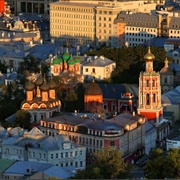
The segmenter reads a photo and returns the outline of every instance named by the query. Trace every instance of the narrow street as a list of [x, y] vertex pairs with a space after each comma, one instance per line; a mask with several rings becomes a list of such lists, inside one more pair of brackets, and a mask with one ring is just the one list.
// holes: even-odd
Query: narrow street
[[140, 179], [144, 179], [144, 171], [143, 167], [139, 167], [137, 166], [133, 168], [130, 172], [132, 178], [135, 179], [133, 178], [137, 179], [136, 178]]

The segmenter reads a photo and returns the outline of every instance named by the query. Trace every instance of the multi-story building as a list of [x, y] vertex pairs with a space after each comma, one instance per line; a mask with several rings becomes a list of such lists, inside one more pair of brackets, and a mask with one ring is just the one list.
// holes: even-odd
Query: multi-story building
[[97, 46], [104, 44], [108, 46], [112, 46], [116, 47], [114, 36], [115, 35], [114, 31], [114, 19], [116, 18], [120, 11], [125, 10], [129, 11], [138, 12], [150, 13], [150, 11], [155, 10], [156, 3], [146, 3], [143, 1], [125, 1], [121, 2], [117, 1], [75, 1], [71, 0], [69, 1], [61, 1], [50, 4], [50, 33], [51, 37], [61, 41], [68, 41], [73, 44], [82, 43], [89, 44], [93, 44]]
[[[62, 135], [64, 134], [59, 135], [58, 132], [54, 137], [52, 136], [47, 136], [41, 132], [38, 128], [34, 127], [31, 131], [27, 132], [23, 132], [19, 127], [16, 131], [14, 130], [17, 128], [9, 130], [7, 133], [9, 137], [3, 138], [2, 139], [1, 146], [2, 158], [5, 159], [35, 162], [46, 163], [62, 167], [73, 166], [79, 169], [84, 169], [86, 165], [86, 148], [82, 147], [76, 145], [70, 141], [67, 135]], [[13, 132], [18, 132], [16, 133], [12, 134], [14, 133]]]
[[16, 0], [14, 3], [14, 12], [15, 14], [22, 13], [31, 13], [45, 15], [49, 15], [49, 3], [57, 1], [58, 0], [34, 0], [36, 1], [32, 0], [27, 1], [25, 0]]
[[111, 73], [115, 70], [116, 66], [116, 62], [113, 61], [103, 56], [97, 57], [99, 56], [95, 56], [93, 57], [89, 57], [82, 65], [83, 70], [82, 71], [83, 76], [84, 74], [84, 79], [90, 81], [88, 80], [92, 80], [94, 77], [97, 80], [103, 80], [110, 79], [111, 77]]
[[145, 130], [144, 128], [145, 124], [145, 118], [136, 114], [133, 115], [129, 113], [123, 113], [109, 120], [98, 119], [92, 118], [88, 118], [87, 116], [79, 117], [77, 113], [75, 116], [69, 115], [64, 115], [55, 117], [40, 121], [40, 127], [41, 131], [52, 136], [57, 133], [64, 134], [68, 135], [70, 139], [77, 143], [77, 144], [85, 146], [87, 150], [87, 153], [92, 153], [105, 147], [112, 146], [117, 148], [122, 151], [124, 157], [134, 154], [138, 156], [139, 155], [144, 153], [145, 146], [145, 138], [144, 140]]
[[168, 12], [165, 12], [161, 11], [163, 12], [157, 12], [157, 14], [136, 13], [130, 12], [123, 13], [123, 12], [119, 13], [117, 17], [114, 22], [115, 24], [115, 35], [116, 39], [115, 41], [118, 47], [129, 46], [129, 47], [136, 46], [142, 44], [143, 44], [147, 41], [156, 37], [160, 37], [179, 38], [180, 18], [178, 17], [169, 15]]
[[117, 17], [114, 22], [115, 24], [116, 33], [115, 38], [116, 36], [116, 42], [118, 47], [123, 47], [125, 46], [130, 47], [142, 44], [152, 38], [157, 37], [157, 36], [158, 16], [149, 14], [141, 13], [134, 13], [131, 12], [127, 13], [120, 13]]

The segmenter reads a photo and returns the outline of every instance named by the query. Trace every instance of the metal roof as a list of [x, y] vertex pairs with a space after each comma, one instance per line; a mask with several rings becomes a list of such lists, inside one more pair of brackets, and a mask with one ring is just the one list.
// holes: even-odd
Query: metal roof
[[53, 166], [49, 168], [44, 171], [43, 173], [51, 177], [54, 177], [60, 179], [67, 179], [75, 174], [71, 173], [63, 168], [62, 167], [54, 166]]
[[25, 175], [29, 174], [28, 170], [29, 168], [29, 171], [34, 172], [34, 173], [39, 171], [43, 171], [51, 167], [52, 167], [52, 165], [45, 163], [33, 162], [25, 161], [21, 161], [19, 162], [15, 162], [14, 164], [4, 171], [4, 174], [18, 174]]

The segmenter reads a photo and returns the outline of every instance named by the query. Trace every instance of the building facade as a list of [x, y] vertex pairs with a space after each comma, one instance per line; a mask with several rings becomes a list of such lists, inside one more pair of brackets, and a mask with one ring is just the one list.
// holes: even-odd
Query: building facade
[[116, 66], [116, 63], [113, 61], [103, 56], [97, 57], [99, 56], [95, 56], [93, 57], [88, 57], [86, 61], [82, 64], [82, 69], [83, 67], [82, 74], [84, 75], [84, 79], [88, 81], [93, 79], [94, 77], [97, 80], [106, 80], [111, 78], [111, 73], [115, 70]]
[[[86, 165], [86, 149], [83, 147], [78, 146], [73, 144], [66, 135], [61, 135], [57, 134], [53, 137], [54, 136], [47, 136], [41, 132], [38, 128], [34, 127], [31, 131], [27, 132], [26, 132], [20, 136], [16, 135], [13, 135], [13, 129], [8, 133], [10, 137], [3, 139], [3, 141], [1, 146], [2, 152], [2, 158], [5, 159], [35, 162], [46, 163], [58, 166], [64, 167], [73, 166], [77, 168], [78, 169], [84, 169]], [[21, 130], [19, 133], [20, 134]]]
[[114, 147], [122, 151], [124, 157], [134, 154], [134, 155], [138, 156], [144, 153], [145, 146], [145, 139], [144, 141], [145, 133], [144, 126], [145, 122], [145, 118], [141, 116], [137, 115], [133, 115], [129, 113], [123, 113], [110, 120], [94, 119], [90, 119], [86, 117], [88, 116], [79, 117], [78, 114], [75, 116], [67, 115], [59, 116], [45, 120], [41, 120], [40, 124], [40, 128], [42, 132], [47, 133], [52, 136], [56, 133], [64, 134], [68, 135], [70, 139], [78, 144], [86, 147], [88, 155], [96, 151], [104, 148], [110, 146]]
[[85, 111], [96, 112], [99, 110], [100, 111], [102, 110], [103, 96], [102, 92], [99, 86], [94, 81], [93, 79], [93, 82], [89, 84], [89, 85], [86, 90], [84, 96], [84, 109]]
[[174, 38], [179, 38], [179, 17], [173, 16], [172, 16], [167, 12], [160, 11], [162, 12], [157, 11], [157, 13], [151, 14], [144, 13], [124, 12], [119, 13], [117, 17], [114, 21], [115, 29], [116, 29], [115, 33], [116, 41], [118, 47], [125, 47], [123, 46], [130, 47], [136, 46], [142, 44], [143, 44], [150, 39], [157, 38], [155, 37]]
[[176, 137], [171, 139], [167, 139], [166, 142], [166, 149], [168, 150], [172, 148], [180, 148], [180, 136], [178, 136]]
[[90, 44], [100, 46], [104, 44], [111, 47], [112, 46], [116, 47], [115, 39], [114, 38], [115, 34], [114, 25], [114, 19], [116, 18], [120, 11], [124, 10], [136, 12], [141, 12], [148, 13], [155, 9], [156, 3], [146, 3], [143, 1], [132, 1], [128, 2], [110, 1], [76, 1], [70, 0], [72, 1], [61, 1], [50, 4], [50, 33], [51, 37], [57, 40], [62, 41], [68, 41], [73, 44]]

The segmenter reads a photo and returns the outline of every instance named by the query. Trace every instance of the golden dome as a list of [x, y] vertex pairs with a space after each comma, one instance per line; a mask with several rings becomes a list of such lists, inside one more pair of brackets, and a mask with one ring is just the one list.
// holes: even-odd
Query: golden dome
[[147, 61], [152, 61], [156, 58], [155, 57], [152, 53], [151, 54], [150, 47], [148, 47], [148, 51], [144, 57], [144, 60]]

